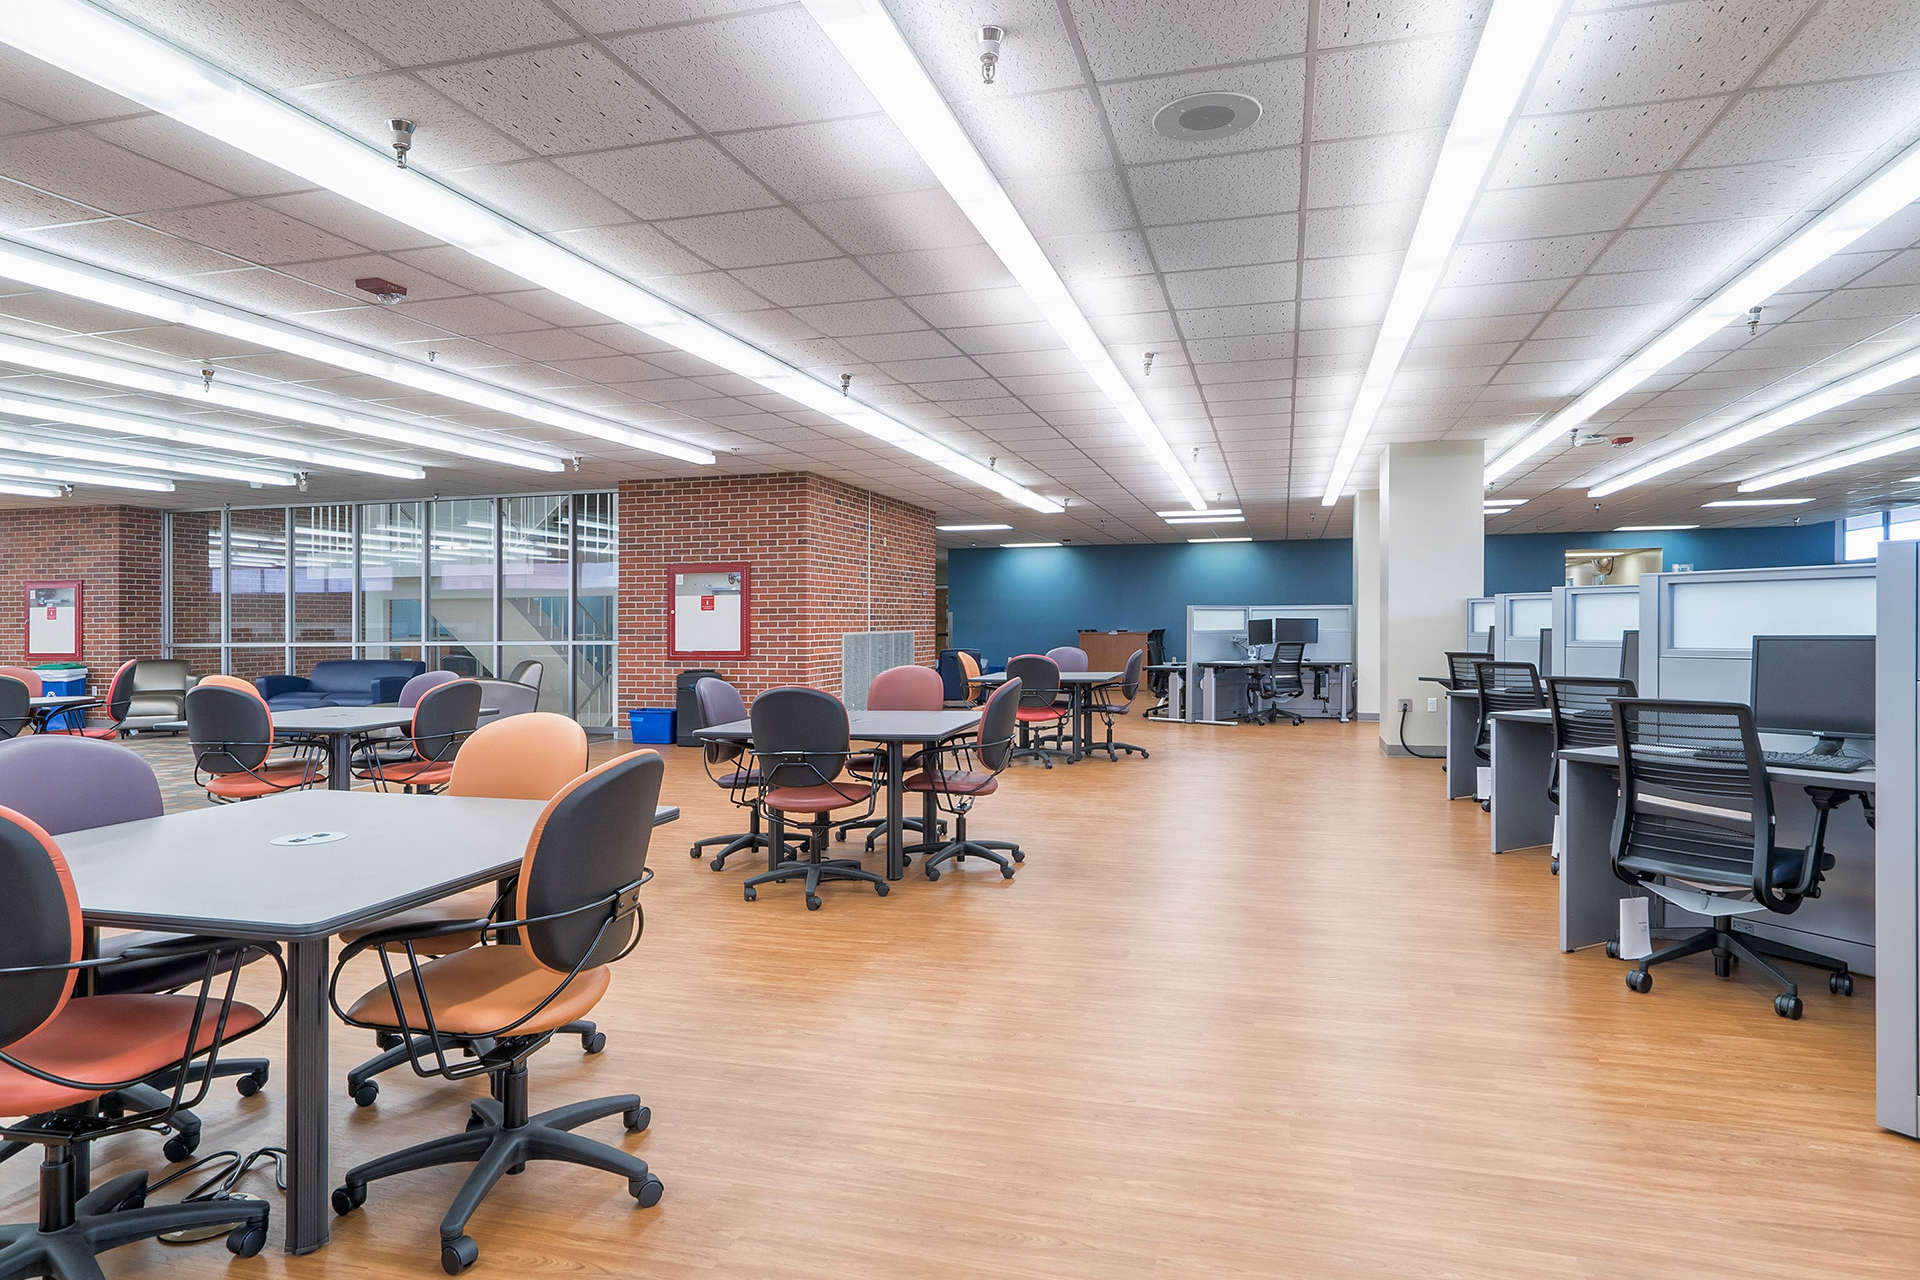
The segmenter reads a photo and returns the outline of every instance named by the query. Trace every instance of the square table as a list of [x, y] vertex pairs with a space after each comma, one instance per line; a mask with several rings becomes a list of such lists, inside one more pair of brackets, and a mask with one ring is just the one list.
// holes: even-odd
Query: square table
[[[886, 856], [886, 875], [889, 880], [900, 880], [904, 873], [903, 781], [906, 744], [930, 746], [972, 730], [978, 725], [982, 714], [978, 709], [950, 709], [938, 711], [858, 711], [849, 713], [849, 739], [883, 745], [886, 749], [888, 801]], [[730, 721], [695, 731], [697, 736], [744, 743], [751, 743], [751, 720]], [[926, 829], [930, 841], [937, 829], [933, 795], [930, 791], [923, 800], [923, 812], [929, 819]], [[781, 855], [780, 841], [769, 843], [769, 870], [778, 869]]]
[[[1069, 694], [1069, 718], [1072, 729], [1069, 739], [1067, 763], [1079, 762], [1090, 748], [1092, 703], [1088, 693], [1095, 687], [1118, 682], [1124, 678], [1125, 671], [1061, 671], [1060, 684]], [[1007, 672], [983, 673], [977, 683], [996, 686], [1008, 680]]]
[[[329, 972], [332, 935], [512, 874], [544, 805], [539, 801], [313, 789], [68, 833], [58, 841], [71, 869], [86, 926], [203, 934], [285, 944], [288, 968], [286, 1148], [289, 1154], [284, 1244], [290, 1253], [309, 1253], [328, 1241]], [[654, 825], [677, 819], [677, 807], [659, 806]], [[338, 835], [337, 839], [287, 844], [287, 836]]]

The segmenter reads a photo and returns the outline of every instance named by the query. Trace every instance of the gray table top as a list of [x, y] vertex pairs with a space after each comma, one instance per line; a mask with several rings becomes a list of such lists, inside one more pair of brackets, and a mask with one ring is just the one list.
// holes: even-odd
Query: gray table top
[[49, 709], [78, 704], [96, 702], [100, 700], [90, 695], [79, 694], [75, 695], [47, 695], [31, 697], [29, 701], [32, 709]]
[[[274, 726], [277, 733], [319, 735], [351, 735], [383, 728], [404, 727], [412, 722], [413, 709], [401, 707], [397, 704], [374, 704], [369, 706], [305, 708], [273, 713]], [[177, 719], [156, 722], [149, 727], [161, 731], [187, 731], [187, 720]], [[482, 706], [479, 713], [482, 718], [496, 716], [499, 708]]]
[[[258, 940], [286, 940], [326, 936], [496, 879], [518, 865], [544, 804], [538, 801], [346, 791], [309, 790], [75, 832], [59, 837], [88, 925], [207, 933]], [[271, 843], [277, 838], [322, 832], [345, 833], [342, 839], [289, 845]], [[678, 818], [677, 807], [659, 806], [655, 826]]]
[[[1780, 783], [1829, 787], [1843, 790], [1876, 791], [1877, 769], [1871, 764], [1850, 774], [1773, 765], [1768, 765], [1767, 770], [1769, 778]], [[1574, 763], [1615, 765], [1618, 761], [1617, 747], [1604, 747], [1570, 748], [1557, 753], [1559, 758]]]
[[[979, 709], [952, 709], [932, 712], [906, 711], [866, 711], [849, 713], [850, 737], [858, 741], [914, 743], [939, 741], [974, 728], [982, 717]], [[696, 730], [696, 736], [745, 742], [751, 738], [751, 720], [737, 720]]]
[[[1073, 672], [1064, 671], [1059, 674], [1062, 685], [1075, 684], [1087, 685], [1116, 681], [1125, 676], [1125, 671], [1095, 671]], [[976, 679], [976, 683], [991, 684], [1004, 683], [1008, 676], [1004, 670], [999, 672], [985, 673]]]
[[1551, 724], [1551, 710], [1547, 708], [1531, 708], [1510, 711], [1496, 712], [1489, 716], [1489, 720], [1503, 720], [1530, 723]]

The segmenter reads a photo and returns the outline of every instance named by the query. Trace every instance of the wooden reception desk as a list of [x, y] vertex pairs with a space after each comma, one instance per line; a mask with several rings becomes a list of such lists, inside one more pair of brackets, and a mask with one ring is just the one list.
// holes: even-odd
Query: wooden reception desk
[[1122, 671], [1134, 651], [1147, 649], [1149, 634], [1145, 631], [1099, 631], [1081, 630], [1078, 639], [1078, 646], [1088, 654], [1089, 669], [1095, 671]]

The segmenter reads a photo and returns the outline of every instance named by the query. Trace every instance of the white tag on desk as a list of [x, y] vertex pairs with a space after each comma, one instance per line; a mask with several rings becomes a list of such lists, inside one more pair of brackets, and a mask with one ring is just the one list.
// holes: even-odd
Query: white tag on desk
[[1650, 899], [1636, 896], [1620, 899], [1619, 954], [1621, 959], [1636, 960], [1646, 957], [1652, 952], [1649, 918]]

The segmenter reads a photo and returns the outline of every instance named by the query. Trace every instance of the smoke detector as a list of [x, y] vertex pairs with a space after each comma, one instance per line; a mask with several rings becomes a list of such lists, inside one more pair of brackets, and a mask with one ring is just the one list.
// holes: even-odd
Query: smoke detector
[[1599, 444], [1605, 444], [1614, 448], [1621, 448], [1632, 443], [1635, 437], [1630, 436], [1614, 436], [1610, 437], [1594, 431], [1581, 431], [1577, 428], [1569, 432], [1569, 444], [1576, 448]]
[[1263, 109], [1259, 101], [1251, 96], [1234, 92], [1206, 92], [1184, 96], [1165, 105], [1153, 117], [1153, 128], [1163, 136], [1180, 141], [1212, 141], [1244, 131], [1260, 119]]

